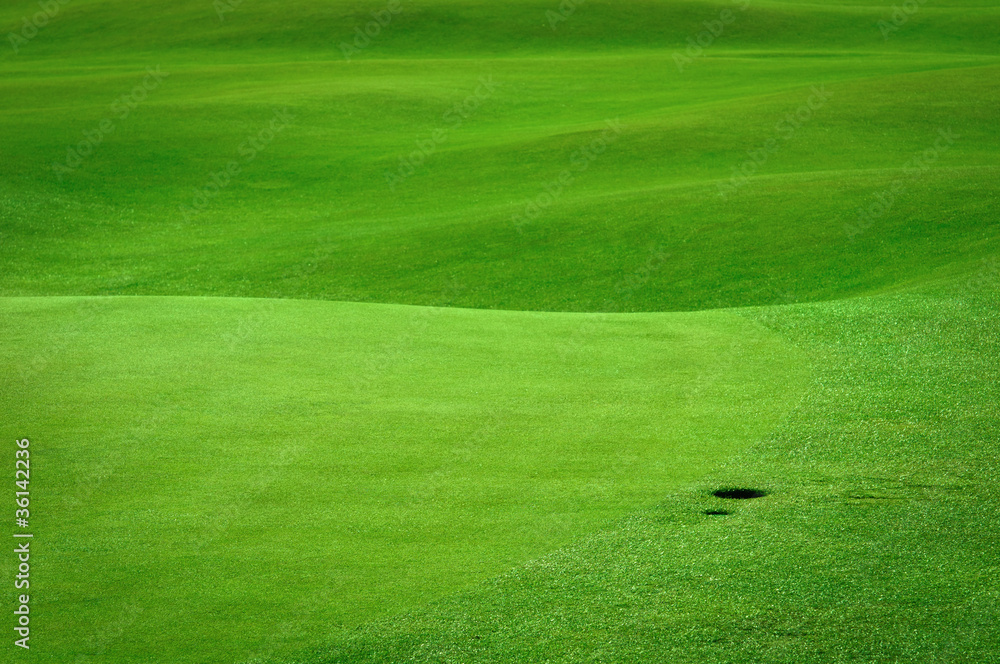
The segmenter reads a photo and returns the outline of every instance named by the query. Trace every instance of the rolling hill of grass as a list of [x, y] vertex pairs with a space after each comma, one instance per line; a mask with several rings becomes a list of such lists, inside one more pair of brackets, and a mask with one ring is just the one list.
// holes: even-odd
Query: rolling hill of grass
[[[16, 2], [0, 7], [0, 243], [0, 432], [32, 441], [32, 650], [13, 654], [25, 662], [303, 662], [991, 662], [1000, 646], [997, 535], [998, 337], [1000, 8], [985, 0], [934, 0], [905, 15], [866, 2], [670, 2], [419, 0], [314, 3], [242, 0]], [[763, 488], [766, 498], [724, 502], [710, 492], [726, 485]], [[15, 560], [4, 556], [0, 576], [13, 577]]]

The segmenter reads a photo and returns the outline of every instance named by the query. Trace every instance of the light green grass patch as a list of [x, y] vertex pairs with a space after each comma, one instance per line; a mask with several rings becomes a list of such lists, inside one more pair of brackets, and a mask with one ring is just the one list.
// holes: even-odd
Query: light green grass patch
[[152, 651], [173, 662], [231, 661], [316, 640], [331, 629], [387, 615], [508, 569], [636, 509], [656, 502], [770, 431], [798, 400], [809, 374], [803, 354], [763, 328], [731, 313], [611, 315], [519, 313], [319, 302], [188, 298], [10, 298], [1, 301], [4, 436], [32, 432], [37, 581], [33, 581], [39, 650], [69, 662], [128, 613], [130, 621], [104, 648], [101, 661], [137, 661]]

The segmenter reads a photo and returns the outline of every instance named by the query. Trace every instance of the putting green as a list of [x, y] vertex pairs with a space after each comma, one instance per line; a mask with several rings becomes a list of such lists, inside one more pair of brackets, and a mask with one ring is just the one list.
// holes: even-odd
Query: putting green
[[769, 432], [801, 397], [809, 374], [802, 353], [753, 322], [727, 312], [640, 315], [546, 314], [320, 302], [144, 297], [140, 298], [5, 298], [1, 301], [4, 436], [31, 435], [35, 491], [35, 616], [40, 650], [63, 662], [84, 651], [108, 661], [138, 661], [153, 651], [170, 662], [235, 661], [259, 651], [296, 649], [331, 631], [407, 608], [509, 569], [643, 506], [654, 504]]
[[[653, 506], [509, 572], [411, 611], [332, 634], [324, 644], [313, 644], [293, 661], [320, 664], [450, 661], [470, 663], [560, 661], [651, 662], [871, 662], [992, 662], [1000, 642], [998, 554], [1000, 431], [1000, 261], [986, 261], [964, 276], [901, 293], [833, 302], [744, 310], [742, 314], [801, 344], [816, 358], [814, 380], [797, 408], [763, 440]], [[719, 500], [710, 494], [726, 485], [765, 488], [769, 496], [753, 500]], [[730, 515], [705, 515], [722, 507]]]

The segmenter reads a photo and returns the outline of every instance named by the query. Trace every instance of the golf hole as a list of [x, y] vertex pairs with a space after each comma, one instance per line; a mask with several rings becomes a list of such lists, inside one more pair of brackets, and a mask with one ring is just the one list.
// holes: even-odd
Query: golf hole
[[726, 499], [753, 499], [766, 496], [767, 492], [762, 490], [749, 488], [726, 488], [717, 490], [713, 494], [715, 497]]
[[713, 509], [708, 510], [704, 510], [706, 515], [728, 515], [731, 513], [727, 510]]

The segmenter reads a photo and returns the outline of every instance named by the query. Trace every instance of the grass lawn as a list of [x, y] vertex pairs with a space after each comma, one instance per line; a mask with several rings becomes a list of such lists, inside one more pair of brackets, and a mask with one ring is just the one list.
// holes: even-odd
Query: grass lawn
[[[934, 0], [909, 11], [859, 2], [444, 0], [292, 2], [273, 0], [72, 0], [62, 5], [11, 0], [0, 13], [0, 322], [0, 433], [13, 468], [14, 439], [31, 438], [31, 650], [0, 643], [0, 661], [39, 663], [628, 662], [991, 662], [1000, 648], [997, 462], [1000, 428], [1000, 164], [1000, 7], [986, 0]], [[759, 488], [768, 495], [749, 501], [712, 496], [723, 487]], [[0, 602], [12, 627], [18, 597], [11, 589]], [[17, 558], [0, 555], [0, 578], [14, 578]]]

